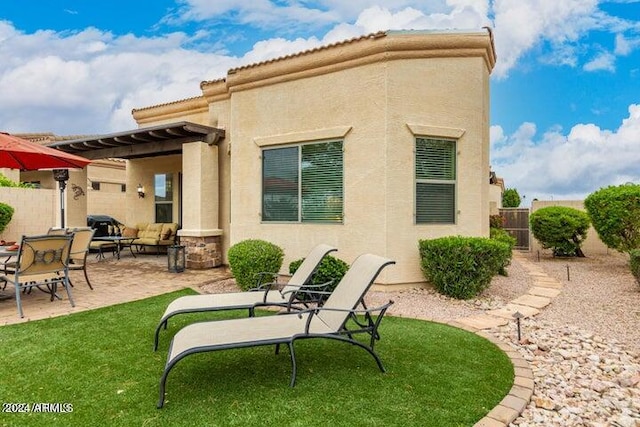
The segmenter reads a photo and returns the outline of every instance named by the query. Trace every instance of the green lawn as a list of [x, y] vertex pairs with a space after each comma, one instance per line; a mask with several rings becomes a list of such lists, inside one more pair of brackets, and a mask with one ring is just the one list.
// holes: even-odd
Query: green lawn
[[10, 403], [71, 403], [73, 411], [65, 413], [0, 413], [0, 426], [235, 426], [262, 425], [304, 426], [315, 425], [372, 426], [471, 426], [506, 396], [512, 384], [513, 369], [507, 357], [491, 343], [471, 333], [435, 323], [388, 317], [383, 320], [377, 350], [388, 372], [382, 374], [369, 354], [354, 346], [330, 340], [304, 340], [296, 343], [298, 372], [296, 388], [289, 388], [290, 362], [286, 347], [276, 356], [270, 346], [193, 355], [178, 363], [168, 378], [165, 408], [157, 410], [158, 386], [171, 336], [182, 326], [197, 319], [230, 317], [232, 313], [178, 316], [162, 334], [159, 352], [152, 352], [154, 328], [168, 302], [192, 291], [184, 291], [145, 300], [46, 320], [0, 327], [0, 365], [2, 372], [0, 391], [5, 411]]

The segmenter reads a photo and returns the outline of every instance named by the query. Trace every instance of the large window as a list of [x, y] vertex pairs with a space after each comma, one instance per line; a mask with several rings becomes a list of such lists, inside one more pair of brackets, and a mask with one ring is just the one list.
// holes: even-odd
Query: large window
[[169, 223], [173, 222], [173, 218], [172, 214], [173, 210], [173, 185], [172, 174], [156, 174], [154, 177], [155, 213], [155, 223]]
[[455, 141], [439, 139], [423, 138], [416, 138], [416, 158], [415, 169], [416, 187], [415, 216], [417, 224], [454, 224], [456, 216], [456, 145]]
[[341, 223], [343, 219], [343, 141], [332, 141], [330, 142], [304, 144], [283, 148], [267, 149], [263, 150], [262, 190], [262, 220], [266, 222], [296, 222]]

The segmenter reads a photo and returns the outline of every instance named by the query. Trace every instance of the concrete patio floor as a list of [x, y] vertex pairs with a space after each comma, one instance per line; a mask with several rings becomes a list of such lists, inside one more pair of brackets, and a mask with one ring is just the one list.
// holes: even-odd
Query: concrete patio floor
[[[88, 257], [88, 274], [94, 290], [90, 290], [81, 271], [70, 272], [71, 280], [74, 286], [71, 290], [76, 307], [71, 307], [65, 291], [59, 288], [58, 294], [62, 299], [57, 299], [52, 302], [49, 295], [35, 289], [21, 298], [25, 318], [19, 318], [15, 298], [0, 300], [0, 325], [5, 325], [52, 317], [145, 298], [189, 287], [197, 290], [200, 285], [231, 277], [228, 269], [224, 267], [204, 270], [194, 270], [188, 269], [181, 273], [172, 273], [168, 271], [167, 254], [154, 255], [140, 254], [135, 258], [127, 251], [123, 251], [120, 261], [108, 253], [105, 258], [100, 260], [92, 252]], [[12, 295], [16, 292], [12, 285], [8, 285], [3, 293]]]

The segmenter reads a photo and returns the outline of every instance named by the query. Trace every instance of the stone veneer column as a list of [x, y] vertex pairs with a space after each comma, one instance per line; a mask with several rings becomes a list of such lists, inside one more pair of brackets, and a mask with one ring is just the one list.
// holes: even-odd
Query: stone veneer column
[[183, 143], [182, 168], [183, 172], [182, 195], [182, 228], [178, 233], [182, 245], [186, 246], [186, 267], [197, 269], [212, 268], [222, 264], [222, 230], [218, 228], [219, 192], [218, 147], [202, 142]]

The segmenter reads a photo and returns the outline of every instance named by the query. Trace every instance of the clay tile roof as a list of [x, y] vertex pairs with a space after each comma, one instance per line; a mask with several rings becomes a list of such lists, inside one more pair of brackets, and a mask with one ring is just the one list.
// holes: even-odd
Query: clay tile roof
[[226, 78], [222, 77], [224, 78], [213, 79], [215, 80], [202, 81], [200, 85], [201, 89], [202, 88], [207, 85], [214, 84], [227, 81], [226, 80]]
[[137, 108], [132, 109], [132, 113], [149, 109], [165, 106], [177, 104], [193, 100], [200, 99], [203, 97], [200, 95], [192, 97], [171, 101], [166, 103], [156, 104], [149, 106]]
[[263, 61], [230, 69], [227, 73], [231, 74], [240, 70], [252, 68], [271, 63], [277, 62], [296, 57], [304, 56], [316, 52], [329, 49], [336, 47], [345, 45], [368, 39], [383, 37], [387, 35], [388, 31], [377, 31], [379, 32], [371, 33], [357, 37], [309, 49], [299, 52]]

